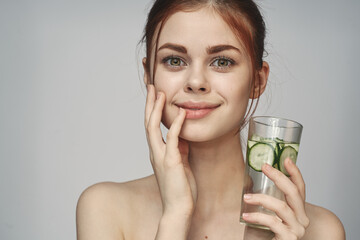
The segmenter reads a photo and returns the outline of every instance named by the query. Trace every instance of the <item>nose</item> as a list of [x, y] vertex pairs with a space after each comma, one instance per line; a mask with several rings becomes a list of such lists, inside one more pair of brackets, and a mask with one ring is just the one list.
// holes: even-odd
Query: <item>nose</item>
[[203, 69], [197, 68], [199, 69], [194, 69], [190, 70], [189, 75], [186, 82], [184, 86], [184, 91], [188, 93], [204, 94], [210, 91], [210, 85], [206, 78], [205, 74]]

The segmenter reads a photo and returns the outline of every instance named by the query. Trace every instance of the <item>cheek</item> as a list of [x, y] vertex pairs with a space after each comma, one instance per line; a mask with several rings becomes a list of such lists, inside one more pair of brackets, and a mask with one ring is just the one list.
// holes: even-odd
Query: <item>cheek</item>
[[157, 92], [160, 91], [164, 93], [166, 97], [166, 100], [162, 114], [162, 123], [163, 123], [165, 127], [169, 128], [171, 124], [177, 115], [178, 111], [178, 110], [176, 106], [172, 104], [175, 97], [183, 87], [183, 77], [179, 75], [181, 74], [176, 75], [171, 73], [172, 72], [166, 72], [158, 71], [160, 72], [156, 74], [154, 85]]
[[247, 103], [249, 99], [251, 90], [250, 81], [246, 78], [241, 79], [237, 78], [232, 81], [225, 81], [222, 83], [218, 83], [216, 87], [216, 88], [218, 92], [228, 103], [229, 104], [238, 104]]
[[224, 99], [227, 106], [225, 115], [229, 116], [229, 127], [231, 128], [239, 126], [243, 122], [248, 106], [251, 89], [249, 77], [248, 79], [246, 75], [242, 78], [234, 78], [233, 81], [228, 81], [229, 84], [219, 84], [218, 89], [219, 89], [219, 93]]
[[233, 116], [237, 123], [241, 123], [245, 117], [246, 111], [248, 107], [250, 92], [247, 86], [242, 87], [244, 88], [234, 89], [233, 90], [232, 99], [231, 108], [230, 108], [233, 112]]
[[248, 101], [250, 97], [251, 88], [249, 82], [248, 84], [248, 80], [247, 82], [243, 84], [237, 88], [234, 88], [234, 94], [236, 97], [238, 102], [241, 103], [246, 103], [243, 105], [247, 105]]
[[178, 91], [181, 89], [183, 81], [183, 74], [176, 73], [165, 71], [164, 71], [160, 68], [159, 68], [156, 73], [154, 84], [156, 91], [160, 91], [164, 92], [167, 97], [167, 101]]

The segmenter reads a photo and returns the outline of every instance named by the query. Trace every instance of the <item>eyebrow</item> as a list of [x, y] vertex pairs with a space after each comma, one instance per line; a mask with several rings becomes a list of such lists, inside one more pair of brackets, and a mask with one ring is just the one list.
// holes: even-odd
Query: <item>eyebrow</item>
[[[221, 52], [227, 50], [235, 50], [241, 53], [240, 49], [237, 48], [231, 45], [216, 45], [214, 46], [209, 46], [206, 50], [207, 53], [209, 54], [213, 54]], [[168, 43], [163, 44], [158, 50], [159, 51], [163, 49], [169, 49], [182, 53], [186, 54], [187, 53], [187, 49], [184, 46], [176, 44]]]
[[208, 54], [213, 54], [221, 52], [227, 50], [235, 50], [239, 52], [240, 53], [242, 52], [237, 48], [231, 45], [215, 45], [217, 46], [212, 46], [208, 47], [206, 51], [207, 51]]
[[165, 44], [161, 46], [158, 50], [159, 51], [166, 48], [182, 53], [186, 54], [187, 53], [187, 49], [183, 46], [175, 44], [169, 43], [165, 43]]

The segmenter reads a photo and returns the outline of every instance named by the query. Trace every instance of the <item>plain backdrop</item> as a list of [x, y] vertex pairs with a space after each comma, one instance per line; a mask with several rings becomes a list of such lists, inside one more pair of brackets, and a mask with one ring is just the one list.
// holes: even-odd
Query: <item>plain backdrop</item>
[[[145, 97], [140, 60], [143, 56], [143, 50], [136, 51], [150, 4], [149, 0], [124, 1], [106, 0], [101, 1], [91, 0], [42, 0], [24, 1], [0, 0], [0, 239], [6, 240], [23, 239], [46, 240], [51, 239], [76, 239], [75, 212], [78, 197], [85, 188], [97, 182], [108, 181], [122, 182], [152, 174], [143, 126], [143, 113]], [[328, 208], [341, 219], [345, 227], [348, 239], [358, 239], [360, 216], [359, 204], [360, 196], [359, 122], [360, 116], [359, 76], [360, 4], [358, 0], [337, 1], [333, 0], [301, 1], [268, 0], [259, 2], [269, 29], [266, 44], [268, 55], [265, 60], [269, 62], [271, 69], [269, 84], [256, 115], [273, 115], [294, 119], [302, 123], [304, 127], [298, 162], [307, 185], [307, 201]]]

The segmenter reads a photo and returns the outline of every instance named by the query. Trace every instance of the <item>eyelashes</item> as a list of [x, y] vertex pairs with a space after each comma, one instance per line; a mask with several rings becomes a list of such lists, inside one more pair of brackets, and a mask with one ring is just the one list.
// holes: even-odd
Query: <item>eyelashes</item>
[[232, 66], [233, 65], [235, 65], [235, 61], [233, 59], [223, 56], [222, 56], [215, 58], [214, 61], [212, 61], [211, 65], [216, 67], [219, 68], [228, 68]]
[[181, 57], [172, 55], [170, 56], [163, 58], [161, 62], [166, 65], [170, 67], [178, 67], [185, 66], [187, 65], [183, 59]]
[[[228, 57], [224, 56], [218, 56], [211, 60], [210, 66], [220, 70], [225, 70], [237, 64], [236, 63], [233, 59], [232, 59]], [[188, 65], [184, 59], [182, 57], [174, 55], [169, 56], [165, 57], [160, 61], [168, 67], [172, 68], [177, 69], [184, 67]]]

